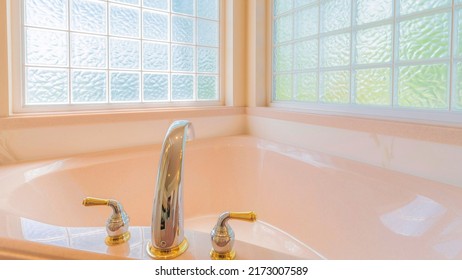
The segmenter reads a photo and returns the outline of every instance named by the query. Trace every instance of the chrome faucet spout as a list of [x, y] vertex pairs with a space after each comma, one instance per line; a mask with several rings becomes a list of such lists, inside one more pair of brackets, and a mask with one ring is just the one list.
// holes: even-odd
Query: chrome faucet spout
[[192, 125], [189, 121], [181, 120], [172, 123], [167, 132], [162, 147], [158, 171], [156, 187], [152, 213], [151, 236], [151, 242], [148, 244], [147, 251], [150, 256], [156, 259], [171, 259], [183, 253], [188, 248], [188, 242], [184, 236], [183, 215], [183, 171], [184, 153], [186, 141], [194, 137], [194, 131]]

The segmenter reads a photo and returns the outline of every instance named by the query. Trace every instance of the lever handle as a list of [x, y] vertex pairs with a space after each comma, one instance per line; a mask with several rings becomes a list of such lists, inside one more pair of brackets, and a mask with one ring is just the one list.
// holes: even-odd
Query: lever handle
[[256, 222], [256, 216], [255, 212], [251, 211], [249, 212], [225, 212], [220, 215], [218, 219], [217, 223], [211, 232], [212, 249], [210, 253], [210, 257], [215, 260], [230, 260], [234, 259], [236, 254], [233, 248], [235, 237], [234, 232], [230, 226], [226, 223], [229, 219], [233, 219], [251, 222]]
[[108, 206], [113, 209], [113, 213], [108, 219], [106, 223], [106, 230], [108, 234], [105, 240], [106, 244], [111, 246], [123, 243], [130, 239], [130, 232], [128, 231], [129, 225], [129, 217], [123, 208], [122, 204], [116, 200], [110, 199], [104, 199], [91, 197], [83, 198], [82, 205], [85, 206]]

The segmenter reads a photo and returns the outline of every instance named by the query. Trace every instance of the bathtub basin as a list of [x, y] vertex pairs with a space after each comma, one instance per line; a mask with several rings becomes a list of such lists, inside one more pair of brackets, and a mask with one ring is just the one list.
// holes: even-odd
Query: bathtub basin
[[[210, 248], [208, 235], [220, 213], [227, 211], [255, 211], [259, 217], [256, 223], [229, 221], [236, 234], [236, 253], [240, 259], [462, 259], [462, 191], [458, 187], [446, 185], [313, 151], [305, 150], [248, 136], [236, 136], [192, 141], [187, 144], [184, 169], [184, 203], [186, 235], [192, 246], [182, 258], [207, 259]], [[129, 258], [145, 258], [144, 247], [148, 239], [160, 145], [155, 145], [107, 152], [94, 153], [67, 158], [0, 166], [0, 257], [5, 258]], [[104, 223], [112, 210], [103, 208], [81, 206], [81, 199], [88, 196], [118, 199], [131, 218], [132, 238], [127, 246], [107, 247], [104, 243]]]

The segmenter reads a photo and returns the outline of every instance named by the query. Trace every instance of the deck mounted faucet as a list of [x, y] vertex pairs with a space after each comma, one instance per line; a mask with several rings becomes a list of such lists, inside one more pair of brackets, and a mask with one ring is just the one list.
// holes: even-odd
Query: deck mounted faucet
[[159, 259], [169, 259], [174, 258], [180, 255], [188, 248], [188, 244], [187, 240], [184, 236], [183, 215], [183, 192], [182, 185], [184, 152], [186, 140], [194, 138], [194, 131], [192, 125], [189, 121], [180, 120], [172, 123], [167, 132], [162, 147], [158, 171], [155, 195], [152, 212], [151, 239], [147, 246], [147, 252], [152, 258]]

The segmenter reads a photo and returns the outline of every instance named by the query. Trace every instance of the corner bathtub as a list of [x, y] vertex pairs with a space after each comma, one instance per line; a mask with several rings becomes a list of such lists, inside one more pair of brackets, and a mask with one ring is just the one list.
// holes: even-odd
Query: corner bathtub
[[[193, 141], [187, 144], [184, 167], [184, 203], [186, 235], [191, 245], [183, 258], [207, 259], [210, 246], [208, 235], [220, 213], [227, 211], [256, 211], [258, 222], [229, 221], [236, 234], [236, 250], [238, 258], [285, 259], [462, 259], [462, 191], [458, 188], [312, 151], [305, 150], [248, 136], [237, 136]], [[76, 259], [147, 258], [144, 247], [148, 239], [160, 145], [108, 151], [60, 159], [0, 166], [0, 258], [53, 259]], [[81, 200], [88, 196], [116, 199], [122, 203], [131, 220], [130, 229], [132, 236], [129, 245], [108, 247], [104, 243], [105, 232], [104, 225], [111, 212], [107, 207], [82, 207]]]

